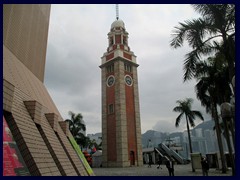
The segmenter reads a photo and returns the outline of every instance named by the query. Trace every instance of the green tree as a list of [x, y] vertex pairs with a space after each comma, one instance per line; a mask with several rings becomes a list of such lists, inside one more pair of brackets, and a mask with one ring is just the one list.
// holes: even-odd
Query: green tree
[[222, 141], [221, 134], [221, 128], [219, 122], [219, 115], [217, 110], [217, 106], [224, 102], [229, 100], [230, 99], [231, 91], [230, 84], [229, 86], [228, 71], [227, 64], [223, 62], [226, 60], [222, 57], [220, 53], [218, 53], [215, 57], [211, 58], [208, 58], [207, 61], [197, 63], [195, 77], [198, 81], [195, 87], [197, 97], [201, 102], [202, 105], [206, 108], [206, 112], [211, 114], [212, 117], [215, 123], [215, 127], [217, 136], [218, 143], [220, 154], [222, 161], [222, 173], [226, 173], [226, 162], [224, 154]]
[[77, 143], [78, 144], [82, 147], [81, 148], [86, 146], [87, 141], [86, 138], [82, 132], [85, 131], [86, 131], [86, 126], [83, 120], [83, 117], [81, 113], [76, 114], [71, 111], [69, 111], [69, 114], [71, 118], [69, 119], [64, 120], [67, 121], [69, 124], [69, 129]]
[[[194, 110], [192, 110], [192, 107], [193, 99], [189, 98], [184, 99], [186, 100], [177, 100], [176, 102], [178, 105], [172, 110], [175, 112], [180, 112], [179, 116], [176, 119], [175, 126], [178, 127], [179, 127], [180, 122], [183, 116], [185, 115], [187, 127], [188, 136], [190, 152], [190, 153], [194, 152], [192, 150], [192, 146], [190, 132], [189, 125], [190, 123], [191, 127], [194, 127], [195, 125], [194, 121], [196, 117], [201, 118], [199, 119], [204, 120], [203, 116], [202, 116], [201, 112]], [[192, 166], [192, 171], [194, 172], [195, 170]]]
[[99, 146], [94, 138], [91, 142], [91, 146], [92, 148], [95, 147], [97, 151], [98, 149], [99, 151], [100, 145], [99, 143]]
[[175, 27], [173, 31], [172, 38], [170, 45], [174, 48], [178, 48], [183, 46], [185, 39], [193, 50], [186, 54], [186, 58], [184, 61], [184, 81], [189, 80], [193, 77], [196, 69], [196, 63], [204, 56], [208, 56], [216, 52], [221, 52], [226, 60], [228, 64], [229, 70], [229, 79], [232, 79], [235, 73], [235, 5], [231, 4], [195, 4], [191, 6], [200, 13], [202, 17], [195, 19], [191, 20], [187, 20], [183, 23], [179, 23], [179, 26]]

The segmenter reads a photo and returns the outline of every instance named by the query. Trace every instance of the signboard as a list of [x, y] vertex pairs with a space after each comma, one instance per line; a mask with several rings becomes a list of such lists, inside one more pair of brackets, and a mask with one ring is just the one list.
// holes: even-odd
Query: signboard
[[72, 137], [69, 138], [69, 139], [71, 143], [78, 155], [88, 174], [90, 175], [94, 175], [94, 173], [88, 163], [81, 150], [79, 146], [76, 142], [74, 138]]
[[12, 136], [12, 134], [6, 121], [3, 115], [3, 176], [30, 176], [30, 174], [23, 159], [19, 150]]

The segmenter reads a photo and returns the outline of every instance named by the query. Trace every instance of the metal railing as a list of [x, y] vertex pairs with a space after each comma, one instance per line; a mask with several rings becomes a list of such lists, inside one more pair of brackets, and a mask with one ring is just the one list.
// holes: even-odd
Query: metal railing
[[184, 164], [184, 160], [178, 153], [171, 149], [166, 146], [165, 144], [161, 143], [162, 150], [163, 149], [170, 157], [173, 156], [179, 163]]

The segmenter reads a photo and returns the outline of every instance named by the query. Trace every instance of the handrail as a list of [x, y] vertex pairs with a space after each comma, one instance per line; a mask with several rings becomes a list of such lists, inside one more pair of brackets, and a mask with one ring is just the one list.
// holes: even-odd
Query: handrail
[[157, 148], [154, 148], [158, 153], [161, 157], [166, 159], [169, 160], [169, 158], [161, 153]]
[[170, 150], [165, 144], [161, 143], [161, 146], [170, 157], [172, 154]]
[[173, 150], [167, 147], [165, 144], [161, 143], [161, 145], [162, 147], [169, 156], [173, 156], [182, 164], [184, 164], [184, 159], [177, 153]]
[[171, 149], [170, 149], [173, 154], [173, 156], [177, 159], [178, 159], [181, 164], [184, 164], [184, 159], [175, 151]]
[[162, 158], [163, 157], [165, 156], [156, 148], [154, 148]]

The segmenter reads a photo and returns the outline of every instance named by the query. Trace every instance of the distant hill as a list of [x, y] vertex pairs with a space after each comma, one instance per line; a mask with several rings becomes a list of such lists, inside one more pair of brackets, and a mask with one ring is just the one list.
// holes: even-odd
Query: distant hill
[[153, 130], [149, 130], [147, 131], [143, 134], [142, 135], [142, 143], [143, 147], [147, 147], [149, 142], [149, 138], [151, 140], [151, 144], [156, 147], [156, 146], [164, 141], [168, 136], [168, 134], [167, 133], [163, 133], [158, 131]]
[[202, 128], [204, 130], [208, 130], [206, 129], [213, 130], [213, 128], [215, 125], [214, 121], [212, 120], [207, 120], [209, 121], [204, 121], [200, 124], [193, 128], [195, 129]]
[[[149, 139], [151, 140], [151, 144], [154, 146], [156, 146], [161, 143], [166, 139], [170, 137], [171, 138], [180, 137], [182, 142], [182, 132], [165, 133], [153, 130], [149, 130], [142, 134], [142, 143], [143, 147], [147, 147], [148, 143], [149, 143]], [[193, 132], [195, 129], [202, 128], [203, 131], [208, 129], [212, 131], [215, 124], [213, 120], [207, 120], [209, 121], [205, 121], [193, 128]], [[97, 136], [102, 137], [101, 133], [97, 133], [95, 134], [91, 134]], [[194, 131], [193, 134], [195, 134]]]
[[[142, 134], [142, 143], [143, 147], [147, 147], [149, 142], [149, 138], [151, 140], [151, 144], [154, 146], [156, 146], [161, 143], [166, 139], [169, 137], [171, 138], [180, 137], [182, 142], [183, 138], [182, 140], [182, 132], [165, 133], [153, 130], [149, 130]], [[215, 125], [213, 120], [208, 120], [203, 122], [192, 129], [193, 130], [193, 134], [195, 134], [194, 131], [195, 129], [202, 128], [203, 131], [209, 129], [209, 130], [213, 130], [214, 125]]]

